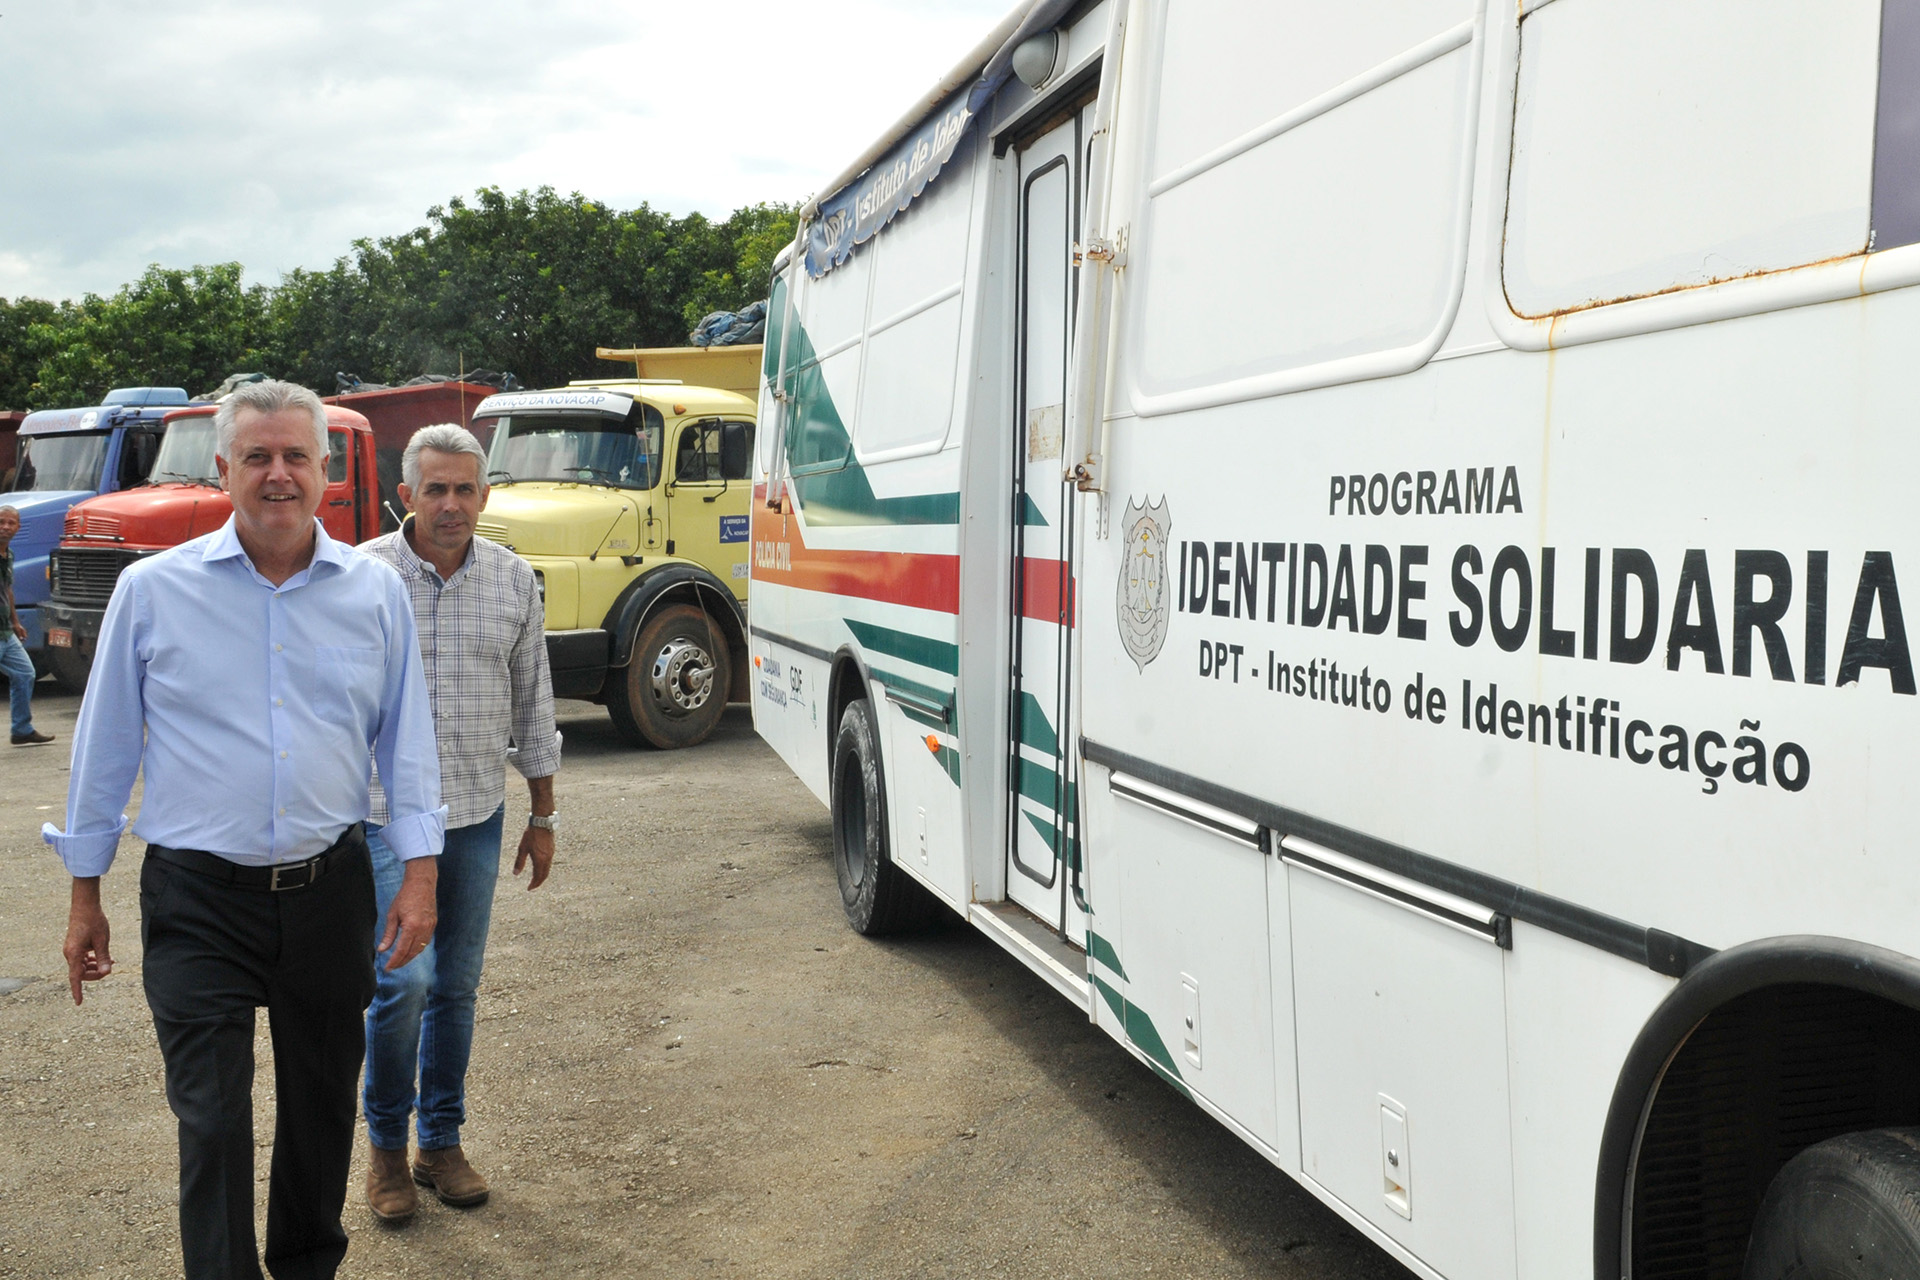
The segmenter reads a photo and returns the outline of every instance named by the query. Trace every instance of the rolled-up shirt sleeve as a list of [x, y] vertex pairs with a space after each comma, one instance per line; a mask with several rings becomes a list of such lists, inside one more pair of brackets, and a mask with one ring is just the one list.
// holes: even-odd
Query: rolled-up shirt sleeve
[[144, 746], [143, 684], [146, 658], [139, 575], [124, 575], [107, 605], [85, 694], [74, 732], [65, 832], [44, 823], [42, 833], [74, 877], [100, 876], [109, 869], [128, 819], [124, 811], [142, 762]]
[[386, 677], [374, 756], [391, 815], [379, 834], [401, 861], [438, 855], [443, 848], [447, 808], [442, 802], [437, 743], [421, 661], [414, 617], [405, 587], [397, 576], [389, 573]]
[[508, 757], [524, 778], [545, 778], [558, 772], [561, 761], [561, 737], [557, 730], [545, 634], [544, 607], [530, 573], [523, 596], [519, 634], [509, 657], [513, 730], [517, 751]]

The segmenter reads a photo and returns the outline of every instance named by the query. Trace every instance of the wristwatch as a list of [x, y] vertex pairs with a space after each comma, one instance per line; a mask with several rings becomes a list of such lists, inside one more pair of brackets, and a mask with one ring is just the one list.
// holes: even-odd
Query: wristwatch
[[558, 813], [548, 815], [529, 815], [528, 826], [553, 832], [557, 832], [559, 825]]

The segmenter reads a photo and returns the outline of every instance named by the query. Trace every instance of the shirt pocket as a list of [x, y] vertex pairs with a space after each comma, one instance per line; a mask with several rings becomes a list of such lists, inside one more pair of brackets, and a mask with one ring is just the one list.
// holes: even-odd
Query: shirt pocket
[[376, 648], [318, 646], [316, 656], [313, 708], [316, 717], [325, 721], [350, 725], [367, 731], [376, 721], [385, 685], [385, 649]]

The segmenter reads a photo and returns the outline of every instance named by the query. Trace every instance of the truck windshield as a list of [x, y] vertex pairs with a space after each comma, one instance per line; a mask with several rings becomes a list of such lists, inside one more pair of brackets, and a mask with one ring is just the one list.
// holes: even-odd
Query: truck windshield
[[98, 489], [102, 465], [110, 436], [105, 432], [38, 435], [20, 438], [16, 492], [92, 491]]
[[211, 416], [173, 421], [168, 427], [150, 476], [151, 482], [193, 482], [218, 483], [218, 472], [215, 464], [216, 434]]
[[659, 477], [663, 422], [658, 410], [645, 407], [645, 431], [635, 429], [634, 420], [582, 415], [521, 415], [498, 418], [489, 459], [489, 469], [494, 480], [581, 482], [636, 489], [652, 489]]

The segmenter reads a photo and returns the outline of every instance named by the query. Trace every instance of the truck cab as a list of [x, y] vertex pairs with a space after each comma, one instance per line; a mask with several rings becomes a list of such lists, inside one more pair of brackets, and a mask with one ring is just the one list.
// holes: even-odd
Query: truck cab
[[49, 595], [49, 556], [61, 536], [69, 509], [94, 495], [127, 489], [146, 480], [156, 461], [169, 414], [192, 403], [182, 387], [115, 388], [98, 407], [35, 411], [20, 422], [16, 442], [15, 474], [10, 492], [0, 493], [0, 505], [13, 506], [20, 512], [21, 528], [11, 544], [15, 563], [14, 593], [20, 620], [28, 633], [25, 647], [43, 672], [49, 665], [43, 609]]
[[[735, 391], [665, 377], [578, 382], [561, 389], [493, 395], [474, 412], [475, 430], [491, 432], [489, 504], [477, 526], [480, 534], [513, 549], [534, 566], [543, 593], [548, 651], [555, 694], [604, 703], [619, 734], [630, 744], [670, 748], [694, 745], [712, 733], [728, 701], [747, 694], [745, 603], [755, 401]], [[681, 363], [729, 380], [740, 365], [750, 386], [761, 352], [759, 346], [715, 349], [710, 360]], [[643, 361], [680, 352], [601, 352], [603, 357]]]
[[[162, 420], [164, 433], [148, 479], [133, 488], [80, 501], [66, 512], [61, 540], [51, 556], [51, 589], [41, 608], [46, 639], [47, 664], [64, 687], [84, 689], [105, 608], [122, 571], [135, 561], [220, 528], [232, 513], [232, 502], [218, 479], [213, 404], [171, 411]], [[365, 417], [350, 409], [328, 406], [327, 488], [318, 515], [331, 538], [351, 544], [376, 536], [380, 520], [374, 434]]]

